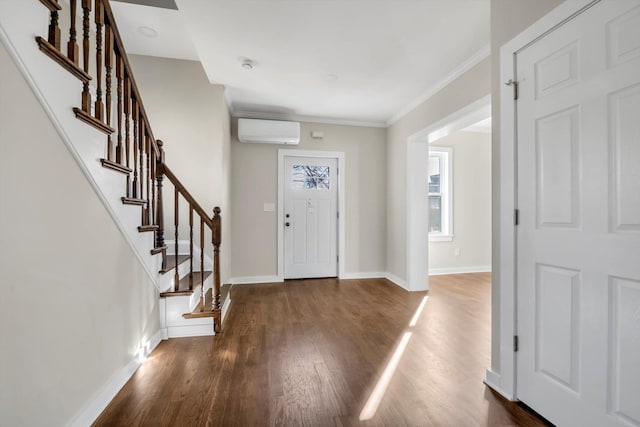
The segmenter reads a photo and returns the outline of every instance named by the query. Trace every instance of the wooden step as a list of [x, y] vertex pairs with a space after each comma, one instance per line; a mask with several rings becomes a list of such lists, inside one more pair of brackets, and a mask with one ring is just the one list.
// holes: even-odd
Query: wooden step
[[146, 205], [147, 201], [143, 199], [125, 197], [121, 197], [122, 203], [126, 205], [131, 205], [142, 206]]
[[154, 255], [159, 254], [166, 250], [167, 248], [167, 246], [165, 244], [164, 246], [156, 247], [150, 250], [151, 255]]
[[92, 116], [88, 113], [81, 109], [76, 107], [77, 108], [73, 108], [76, 118], [97, 129], [108, 135], [115, 133], [115, 129], [109, 126], [100, 120]]
[[[165, 274], [170, 271], [174, 270], [176, 265], [176, 260], [175, 255], [167, 255], [166, 257], [165, 268], [158, 271], [162, 274]], [[190, 255], [179, 255], [178, 258], [178, 265], [179, 265], [186, 261], [190, 259]]]
[[138, 231], [141, 232], [146, 232], [155, 231], [160, 227], [157, 225], [143, 225], [138, 227]]
[[103, 167], [125, 174], [129, 174], [133, 171], [131, 169], [125, 166], [113, 161], [106, 159], [100, 159], [101, 163]]
[[[201, 287], [201, 280], [206, 282], [207, 278], [213, 273], [210, 271], [205, 271], [203, 275], [199, 272], [194, 272], [182, 278], [179, 282], [179, 286], [177, 291], [169, 291], [160, 293], [160, 297], [164, 297], [181, 296], [194, 294], [192, 293]], [[192, 277], [193, 281], [193, 288], [189, 290], [189, 277]]]
[[[212, 303], [212, 289], [209, 289], [205, 295], [205, 312], [200, 311], [200, 307], [199, 305], [195, 308], [193, 312], [183, 314], [183, 318], [188, 319], [193, 318], [214, 317], [213, 311], [211, 311]], [[229, 296], [231, 284], [226, 284], [221, 287], [220, 295], [220, 299], [221, 309]]]
[[35, 37], [40, 50], [84, 83], [88, 83], [93, 78], [88, 74], [59, 50], [45, 39], [41, 37]]
[[188, 319], [199, 318], [214, 317], [215, 315], [211, 309], [212, 303], [212, 289], [209, 289], [205, 295], [205, 310], [200, 312], [200, 305], [197, 306], [191, 313], [187, 313], [183, 314], [183, 318]]

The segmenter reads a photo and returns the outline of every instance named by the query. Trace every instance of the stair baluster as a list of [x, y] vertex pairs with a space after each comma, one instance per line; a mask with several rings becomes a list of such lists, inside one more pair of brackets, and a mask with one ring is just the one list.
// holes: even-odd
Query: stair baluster
[[220, 290], [221, 286], [220, 279], [220, 255], [219, 253], [221, 241], [221, 215], [220, 217], [221, 209], [218, 207], [214, 207], [214, 215], [212, 219], [212, 232], [213, 254], [213, 261], [214, 265], [213, 270], [214, 282], [212, 291], [213, 295], [212, 302], [212, 311], [214, 314], [214, 331], [218, 333], [221, 329], [221, 318], [220, 295]]
[[[106, 87], [105, 85], [106, 97], [106, 123], [109, 127], [111, 126], [112, 104], [112, 79], [113, 57], [113, 35], [111, 30], [111, 26], [107, 23], [105, 26], [105, 44], [104, 48], [106, 77], [105, 76]], [[108, 133], [107, 140], [107, 160], [113, 160], [113, 148], [112, 135]]]
[[95, 0], [94, 20], [96, 25], [96, 85], [95, 118], [100, 121], [104, 121], [104, 106], [102, 98], [102, 83], [103, 61], [103, 38], [102, 31], [104, 24], [104, 11], [103, 2], [100, 0]]
[[[139, 172], [139, 188], [138, 199], [144, 199], [144, 185], [145, 181], [144, 172], [144, 153], [145, 139], [146, 129], [145, 122], [141, 120], [141, 116], [139, 114], [139, 123], [138, 127], [139, 131], [138, 142]], [[144, 221], [144, 208], [143, 206], [142, 211], [141, 221]]]
[[[83, 69], [85, 73], [89, 73], [90, 53], [90, 22], [91, 0], [82, 0], [83, 18]], [[84, 112], [90, 115], [91, 111], [91, 94], [89, 88], [89, 81], [83, 83], [81, 107]]]
[[79, 61], [79, 48], [77, 42], [76, 20], [77, 0], [70, 0], [70, 23], [69, 40], [67, 44], [67, 56], [74, 64], [78, 65]]
[[174, 215], [175, 237], [175, 246], [174, 244], [175, 252], [175, 264], [174, 289], [177, 291], [179, 287], [179, 274], [178, 270], [179, 262], [178, 264], [179, 252], [178, 244], [179, 234], [179, 192], [177, 187], [175, 187], [174, 194]]
[[59, 17], [59, 12], [63, 8], [58, 4], [57, 0], [40, 0], [41, 3], [47, 7], [50, 11], [50, 23], [48, 29], [48, 42], [57, 49], [60, 50], [61, 46], [60, 39], [60, 30], [58, 25]]
[[123, 77], [124, 71], [122, 59], [118, 50], [115, 50], [116, 62], [116, 73], [117, 87], [116, 91], [117, 95], [116, 107], [117, 123], [117, 134], [116, 157], [116, 163], [123, 165], [123, 152], [122, 139], [123, 105]]
[[[158, 225], [156, 221], [156, 214], [157, 210], [156, 199], [156, 176], [157, 178], [156, 169], [156, 164], [157, 160], [155, 155], [155, 151], [150, 148], [149, 164], [150, 170], [150, 174], [149, 178], [151, 182], [150, 181], [151, 194], [150, 213], [151, 219], [150, 217], [151, 224]], [[158, 240], [154, 240], [154, 244]]]
[[200, 260], [201, 282], [201, 288], [200, 307], [200, 311], [203, 312], [205, 311], [205, 300], [206, 294], [205, 296], [204, 275], [204, 220], [201, 216], [200, 221]]
[[[127, 73], [125, 73], [124, 92], [124, 104], [125, 126], [125, 145], [126, 167], [130, 169], [131, 168], [130, 164], [131, 162], [130, 158], [131, 148], [130, 136], [131, 120], [131, 106], [132, 102], [131, 97], [131, 84], [130, 79]], [[131, 174], [127, 174], [127, 180], [126, 197], [131, 197], [131, 189], [132, 185], [131, 178]]]
[[[164, 213], [163, 198], [163, 185], [164, 173], [163, 169], [164, 159], [163, 141], [159, 140], [158, 139], [157, 144], [159, 148], [159, 155], [157, 159], [156, 167], [155, 174], [156, 172], [157, 192], [156, 213], [156, 217], [158, 228], [156, 232], [156, 248], [164, 248], [165, 244], [164, 239], [164, 218], [163, 211]], [[167, 252], [163, 249], [162, 268], [166, 268], [166, 257], [163, 255]]]
[[132, 193], [132, 198], [138, 198], [138, 153], [139, 135], [138, 131], [139, 123], [139, 113], [137, 99], [132, 97], [133, 133], [133, 143], [132, 147], [133, 155], [133, 170]]
[[189, 286], [189, 290], [193, 290], [193, 235], [194, 237], [193, 230], [193, 206], [189, 203], [189, 255], [190, 259]]

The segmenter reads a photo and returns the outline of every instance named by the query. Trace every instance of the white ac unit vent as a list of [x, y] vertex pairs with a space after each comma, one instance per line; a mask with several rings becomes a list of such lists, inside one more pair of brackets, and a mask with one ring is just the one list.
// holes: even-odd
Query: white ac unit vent
[[283, 144], [295, 145], [299, 144], [300, 138], [300, 122], [269, 120], [239, 118], [238, 123], [238, 141], [246, 143], [260, 143]]

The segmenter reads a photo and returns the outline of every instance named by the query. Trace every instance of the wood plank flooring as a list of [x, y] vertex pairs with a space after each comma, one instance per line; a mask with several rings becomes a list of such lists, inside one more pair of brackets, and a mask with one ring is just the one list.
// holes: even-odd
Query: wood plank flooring
[[[96, 421], [95, 426], [417, 426], [538, 426], [547, 424], [521, 406], [505, 401], [483, 384], [485, 369], [490, 363], [490, 273], [433, 276], [429, 293], [409, 293], [383, 279], [359, 280], [330, 279], [293, 281], [277, 284], [235, 286], [231, 290], [232, 304], [221, 334], [214, 337], [181, 338], [162, 342]], [[369, 420], [360, 421], [361, 412], [400, 342], [409, 333], [408, 342], [377, 409]], [[409, 326], [416, 310], [427, 294], [428, 299], [415, 326]]]

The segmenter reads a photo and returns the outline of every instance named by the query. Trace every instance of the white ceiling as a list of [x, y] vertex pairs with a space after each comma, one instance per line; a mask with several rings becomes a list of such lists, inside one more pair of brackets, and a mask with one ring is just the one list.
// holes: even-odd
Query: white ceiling
[[[382, 126], [388, 125], [489, 54], [489, 0], [175, 0], [178, 10], [115, 2], [111, 3], [128, 53], [185, 59], [200, 60], [210, 81], [225, 86], [233, 115], [249, 117], [275, 118]], [[140, 26], [153, 28], [159, 34], [154, 38], [145, 37], [139, 30]], [[244, 58], [253, 61], [253, 69], [247, 70], [240, 67]]]

